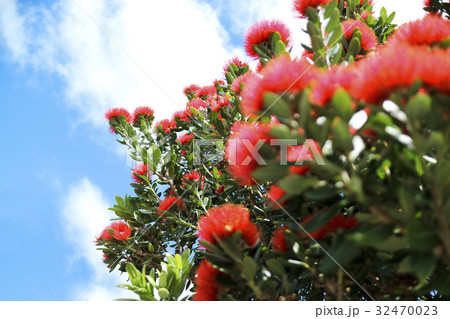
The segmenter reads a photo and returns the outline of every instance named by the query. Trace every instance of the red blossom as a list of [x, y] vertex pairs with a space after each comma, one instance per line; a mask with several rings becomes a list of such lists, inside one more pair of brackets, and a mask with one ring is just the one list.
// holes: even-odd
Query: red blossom
[[173, 118], [174, 120], [178, 120], [184, 122], [189, 122], [192, 115], [192, 113], [190, 109], [189, 108], [185, 108], [185, 109], [177, 111], [173, 114]]
[[188, 108], [189, 107], [192, 107], [198, 110], [201, 109], [208, 107], [206, 101], [203, 100], [198, 98], [195, 98], [193, 99], [187, 103]]
[[132, 178], [138, 183], [142, 183], [142, 182], [134, 173], [144, 176], [148, 173], [149, 169], [148, 165], [147, 165], [143, 163], [138, 163], [132, 170]]
[[254, 51], [253, 46], [256, 45], [263, 44], [269, 41], [271, 34], [275, 32], [279, 32], [281, 39], [284, 43], [288, 43], [290, 39], [290, 32], [284, 23], [277, 20], [261, 20], [252, 25], [244, 34], [244, 45], [246, 53], [253, 58], [257, 59], [259, 58], [258, 54]]
[[236, 65], [238, 68], [242, 68], [249, 65], [247, 64], [249, 63], [241, 61], [238, 57], [235, 57], [231, 59], [223, 66], [224, 73], [228, 72], [228, 68], [232, 63]]
[[295, 0], [294, 3], [294, 11], [298, 14], [300, 18], [305, 18], [306, 16], [306, 9], [309, 7], [316, 8], [320, 6], [323, 6], [331, 2], [333, 0]]
[[186, 181], [184, 180], [188, 180], [191, 182], [196, 182], [202, 179], [201, 189], [205, 188], [204, 187], [204, 184], [205, 176], [202, 177], [201, 174], [194, 170], [194, 171], [187, 173], [182, 176], [182, 183], [181, 187], [185, 189], [185, 185]]
[[211, 85], [212, 86], [204, 86], [200, 88], [197, 92], [197, 97], [201, 98], [203, 96], [210, 96], [215, 95], [217, 94], [217, 90], [215, 86]]
[[287, 225], [286, 225], [278, 227], [276, 230], [275, 229], [272, 239], [273, 250], [283, 252], [288, 250], [289, 249], [286, 243], [284, 235], [285, 235], [285, 231], [289, 229]]
[[173, 207], [177, 209], [180, 209], [182, 206], [182, 200], [174, 196], [166, 196], [160, 203], [158, 209], [158, 213], [162, 214], [161, 213], [169, 210]]
[[[131, 235], [132, 230], [131, 229], [125, 222], [121, 221], [115, 221], [117, 222], [112, 222], [109, 226], [104, 229], [99, 237], [97, 237], [96, 241], [103, 240], [108, 240], [114, 238], [122, 241], [128, 239]], [[113, 233], [111, 237], [109, 230], [113, 230]]]
[[220, 85], [225, 86], [226, 84], [224, 80], [220, 79], [216, 79], [216, 81], [215, 79], [213, 83], [214, 85], [215, 86]]
[[306, 165], [302, 162], [314, 160], [315, 152], [321, 155], [321, 150], [320, 145], [316, 142], [308, 139], [305, 145], [292, 146], [288, 147], [287, 152], [287, 161], [295, 164], [294, 166], [290, 166], [289, 169], [290, 171], [299, 175], [303, 175], [308, 172], [312, 165]]
[[240, 93], [240, 86], [243, 82], [245, 84], [247, 81], [252, 75], [252, 74], [250, 71], [240, 76], [233, 81], [230, 87], [230, 90], [236, 92], [236, 93]]
[[435, 43], [438, 43], [446, 39], [450, 38], [450, 20], [443, 19], [439, 16], [433, 15], [427, 15], [422, 19], [407, 23], [401, 26], [392, 37], [392, 41], [388, 45], [395, 45], [399, 42], [404, 42], [414, 46], [425, 45], [429, 46]]
[[347, 39], [351, 39], [353, 31], [358, 28], [361, 33], [361, 48], [366, 51], [370, 50], [376, 47], [378, 43], [377, 37], [374, 32], [366, 23], [359, 20], [348, 19], [342, 22], [342, 26], [344, 34]]
[[118, 116], [123, 115], [129, 123], [131, 122], [132, 118], [129, 112], [124, 108], [114, 108], [107, 110], [105, 113], [105, 118], [108, 120], [110, 120], [115, 117], [120, 117]]
[[252, 247], [259, 241], [259, 234], [257, 226], [250, 221], [250, 212], [243, 206], [230, 204], [226, 204], [221, 206], [212, 208], [208, 211], [206, 215], [201, 217], [198, 224], [199, 240], [204, 240], [216, 245], [216, 241], [215, 237], [222, 239], [229, 237], [238, 231], [242, 231], [242, 237], [248, 246]]
[[393, 47], [387, 47], [379, 51], [358, 63], [358, 75], [353, 82], [350, 92], [355, 98], [371, 103], [375, 104], [388, 97], [390, 93], [396, 91], [397, 89], [410, 87], [416, 80], [421, 79], [426, 88], [435, 89], [443, 93], [450, 94], [450, 61], [447, 51], [438, 49], [431, 50], [427, 47], [413, 47], [404, 44]]
[[220, 186], [215, 190], [215, 194], [217, 195], [223, 192], [225, 187], [226, 186], [222, 185]]
[[256, 122], [252, 124], [245, 122], [235, 122], [230, 130], [233, 132], [227, 142], [225, 153], [225, 158], [229, 161], [228, 169], [231, 175], [242, 185], [253, 185], [255, 182], [251, 174], [259, 165], [257, 160], [251, 153], [255, 152], [256, 146], [261, 141], [265, 141], [269, 138], [266, 134], [269, 130], [268, 126]]
[[150, 117], [154, 115], [154, 111], [151, 107], [145, 106], [139, 106], [141, 107], [137, 107], [133, 113], [132, 119], [133, 123], [134, 124], [138, 124], [139, 120], [139, 114], [143, 115], [145, 117]]
[[167, 133], [170, 133], [172, 129], [178, 128], [177, 127], [177, 123], [173, 120], [165, 119], [156, 123], [155, 126], [156, 129], [160, 129], [160, 125], [161, 126], [163, 131]]
[[245, 115], [252, 116], [254, 113], [263, 111], [263, 97], [265, 92], [272, 92], [282, 94], [287, 91], [295, 93], [303, 89], [309, 85], [316, 69], [308, 63], [305, 59], [291, 61], [288, 56], [281, 56], [270, 61], [261, 72], [261, 76], [252, 76], [247, 82], [242, 93], [242, 109]]
[[[357, 219], [354, 217], [346, 217], [341, 213], [330, 220], [327, 224], [323, 226], [319, 229], [313, 232], [310, 232], [309, 235], [313, 238], [318, 240], [323, 238], [329, 234], [339, 229], [347, 230], [353, 228], [357, 225]], [[310, 220], [314, 216], [310, 215], [303, 219], [302, 225], [307, 225]], [[304, 237], [310, 237], [306, 234], [303, 233], [298, 235]]]
[[216, 276], [220, 274], [220, 271], [213, 267], [204, 259], [199, 265], [196, 272], [195, 284], [196, 288], [196, 292], [193, 297], [194, 301], [216, 301], [220, 286], [216, 280]]
[[272, 207], [277, 208], [284, 206], [286, 203], [286, 201], [280, 202], [281, 198], [283, 198], [284, 197], [286, 193], [281, 187], [277, 185], [272, 185], [267, 193], [267, 197], [269, 201], [269, 205]]
[[177, 142], [178, 140], [181, 144], [185, 144], [187, 143], [191, 140], [194, 135], [191, 133], [183, 133], [185, 134], [181, 134], [177, 139]]
[[320, 106], [324, 106], [329, 103], [331, 99], [334, 94], [338, 89], [342, 88], [347, 91], [349, 91], [357, 75], [356, 74], [358, 71], [353, 65], [349, 66], [340, 65], [333, 67], [329, 70], [317, 70], [316, 73], [311, 90], [310, 97], [311, 102]]
[[195, 95], [198, 90], [200, 89], [200, 86], [192, 84], [192, 85], [187, 86], [184, 90], [184, 94], [187, 95], [187, 94], [191, 94]]
[[108, 228], [104, 228], [106, 229], [103, 229], [100, 235], [96, 237], [95, 242], [97, 242], [97, 243], [101, 240], [108, 240], [112, 238], [108, 230]]

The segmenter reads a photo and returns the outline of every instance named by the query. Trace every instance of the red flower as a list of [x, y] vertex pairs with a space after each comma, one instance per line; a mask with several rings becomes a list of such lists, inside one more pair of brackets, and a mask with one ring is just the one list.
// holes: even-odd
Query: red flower
[[254, 51], [253, 46], [256, 45], [263, 44], [269, 41], [271, 34], [275, 32], [279, 32], [282, 41], [288, 44], [290, 39], [290, 32], [288, 28], [281, 22], [277, 20], [261, 20], [252, 25], [245, 33], [244, 36], [245, 39], [244, 44], [245, 50], [248, 55], [257, 59], [259, 58], [258, 54]]
[[182, 206], [182, 200], [174, 196], [166, 196], [160, 203], [158, 209], [158, 213], [162, 214], [161, 213], [169, 210], [173, 207], [177, 208], [175, 209], [180, 209]]
[[203, 100], [198, 98], [195, 98], [193, 99], [187, 103], [187, 104], [188, 107], [192, 107], [198, 110], [207, 107], [207, 103]]
[[272, 239], [273, 250], [283, 252], [288, 250], [289, 249], [286, 243], [284, 235], [285, 235], [285, 231], [289, 229], [287, 225], [286, 225], [278, 227], [276, 230], [275, 229]]
[[237, 69], [242, 68], [248, 65], [248, 63], [242, 61], [237, 57], [235, 57], [231, 59], [223, 66], [224, 73], [228, 72], [228, 68], [232, 63], [236, 65], [239, 68]]
[[286, 201], [280, 202], [280, 199], [284, 197], [286, 193], [282, 188], [277, 185], [272, 185], [267, 193], [267, 196], [269, 200], [269, 204], [271, 207], [278, 208], [284, 206], [286, 203]]
[[316, 8], [319, 6], [323, 6], [331, 2], [333, 0], [295, 0], [294, 3], [294, 11], [297, 12], [300, 18], [305, 18], [306, 16], [306, 8], [311, 7]]
[[198, 224], [198, 235], [201, 240], [205, 240], [213, 244], [217, 244], [215, 237], [222, 239], [232, 236], [235, 232], [240, 231], [242, 232], [242, 237], [248, 246], [252, 247], [259, 241], [259, 234], [257, 226], [250, 221], [250, 212], [243, 206], [230, 204], [226, 204], [219, 207], [211, 208], [206, 215], [201, 217]]
[[216, 301], [220, 286], [216, 280], [216, 276], [220, 274], [220, 271], [213, 267], [204, 259], [199, 265], [196, 272], [195, 284], [196, 288], [196, 292], [193, 298], [195, 302], [196, 301]]
[[110, 126], [110, 130], [112, 133], [116, 133], [116, 132], [113, 126], [118, 123], [118, 117], [122, 115], [123, 116], [125, 117], [127, 122], [130, 123], [132, 119], [132, 117], [128, 111], [126, 109], [122, 108], [114, 108], [107, 110], [105, 113], [105, 117], [109, 122]]
[[173, 120], [165, 119], [156, 123], [155, 128], [159, 130], [161, 125], [163, 131], [167, 133], [170, 133], [172, 129], [178, 128], [177, 127], [177, 123]]
[[290, 171], [299, 175], [304, 175], [311, 167], [311, 165], [306, 165], [302, 162], [314, 160], [315, 153], [321, 154], [321, 150], [320, 145], [316, 142], [308, 139], [305, 145], [292, 146], [288, 147], [287, 152], [287, 161], [295, 164], [295, 166], [290, 166], [289, 169]]
[[247, 82], [242, 93], [242, 109], [245, 115], [250, 116], [257, 112], [263, 111], [263, 97], [265, 92], [272, 92], [282, 94], [288, 91], [294, 93], [302, 90], [309, 85], [314, 73], [314, 68], [305, 59], [291, 61], [289, 57], [285, 56], [281, 56], [272, 60], [265, 66], [261, 72], [261, 76], [252, 76]]
[[112, 229], [113, 231], [112, 237], [118, 240], [124, 240], [128, 239], [131, 235], [132, 230], [131, 229], [125, 222], [121, 221], [117, 221], [112, 223], [111, 224], [108, 228], [108, 229]]
[[370, 50], [376, 47], [378, 43], [377, 37], [372, 29], [370, 29], [368, 25], [364, 22], [357, 20], [349, 19], [342, 22], [342, 26], [344, 34], [347, 39], [351, 39], [353, 31], [357, 28], [361, 31], [361, 48], [366, 51]]
[[317, 70], [315, 78], [313, 81], [310, 97], [311, 102], [320, 106], [324, 106], [329, 103], [332, 97], [340, 87], [348, 92], [357, 76], [357, 69], [353, 65], [349, 66], [339, 65], [334, 67], [329, 70]]
[[257, 145], [261, 145], [261, 141], [265, 142], [268, 138], [266, 134], [268, 131], [268, 126], [262, 125], [258, 122], [252, 124], [245, 122], [238, 122], [232, 125], [231, 131], [233, 132], [227, 142], [225, 153], [225, 158], [229, 161], [228, 169], [231, 175], [242, 185], [251, 185], [256, 183], [250, 174], [259, 166], [258, 158], [255, 158], [253, 154], [257, 152]]
[[[339, 214], [329, 221], [330, 222], [317, 230], [308, 234], [315, 239], [323, 239], [327, 235], [332, 232], [336, 231], [338, 229], [342, 229], [347, 230], [352, 228], [357, 225], [357, 219], [354, 217], [346, 217], [342, 214]], [[306, 225], [312, 219], [312, 214], [303, 219], [302, 225]], [[309, 237], [307, 234], [300, 234], [298, 236]]]
[[132, 115], [133, 120], [133, 124], [138, 125], [139, 123], [139, 114], [143, 115], [145, 117], [151, 117], [154, 115], [154, 111], [152, 108], [145, 106], [139, 106], [141, 107], [137, 107], [133, 113], [133, 117]]
[[399, 42], [404, 42], [414, 46], [423, 45], [429, 46], [444, 40], [450, 38], [450, 20], [444, 19], [435, 15], [426, 15], [423, 19], [407, 23], [400, 27], [392, 38], [392, 42], [388, 45], [394, 45]]
[[240, 87], [241, 83], [246, 83], [248, 79], [252, 76], [252, 73], [250, 71], [240, 76], [233, 81], [230, 87], [230, 90], [236, 92], [236, 93], [240, 93]]
[[145, 176], [148, 172], [148, 165], [143, 163], [139, 163], [132, 169], [133, 173], [132, 172], [131, 176], [136, 182], [137, 183], [142, 183], [142, 182], [134, 173]]
[[226, 84], [224, 80], [220, 79], [216, 79], [216, 81], [215, 79], [213, 83], [214, 85], [215, 86], [220, 85], [225, 86]]
[[108, 230], [108, 228], [107, 228], [103, 229], [103, 230], [100, 235], [96, 237], [95, 242], [97, 243], [101, 240], [108, 240], [112, 238]]
[[118, 117], [121, 115], [122, 115], [126, 118], [127, 122], [131, 122], [132, 117], [131, 116], [129, 112], [126, 109], [122, 108], [114, 108], [107, 110], [105, 113], [105, 118], [108, 120], [110, 120], [114, 118], [114, 117]]
[[[183, 175], [182, 183], [181, 187], [184, 188], [186, 183], [184, 179], [186, 179], [190, 181], [191, 182], [196, 182], [200, 180], [201, 176], [197, 171], [192, 171], [194, 172], [187, 173]], [[202, 190], [204, 186], [203, 183], [205, 179], [205, 176], [202, 177], [202, 183], [201, 188]]]
[[223, 192], [225, 187], [226, 186], [222, 185], [220, 186], [215, 190], [215, 194], [217, 195]]
[[187, 143], [191, 140], [194, 135], [191, 133], [183, 133], [185, 134], [181, 134], [177, 139], [177, 142], [178, 140], [181, 144], [185, 144]]
[[366, 102], [375, 104], [388, 97], [390, 93], [400, 88], [409, 87], [417, 80], [421, 79], [425, 87], [433, 88], [438, 90], [443, 93], [450, 94], [450, 61], [447, 51], [438, 49], [431, 50], [427, 47], [412, 47], [404, 44], [393, 47], [388, 47], [374, 54], [358, 63], [358, 75], [354, 80], [350, 91], [352, 96]]
[[200, 86], [192, 84], [193, 85], [190, 85], [184, 89], [184, 93], [185, 95], [190, 94], [195, 95], [196, 93], [200, 88]]
[[173, 114], [173, 118], [174, 120], [178, 120], [182, 122], [189, 122], [190, 118], [192, 115], [191, 109], [187, 108], [186, 109], [177, 111]]
[[197, 92], [197, 97], [201, 98], [203, 96], [210, 96], [215, 95], [217, 94], [217, 90], [215, 86], [211, 85], [212, 86], [204, 86], [200, 88]]

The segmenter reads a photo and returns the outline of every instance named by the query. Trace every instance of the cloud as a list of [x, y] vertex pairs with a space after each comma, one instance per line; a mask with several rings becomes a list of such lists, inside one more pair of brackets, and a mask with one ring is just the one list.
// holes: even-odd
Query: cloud
[[136, 295], [116, 287], [117, 284], [126, 282], [127, 278], [125, 274], [122, 277], [118, 271], [110, 273], [102, 261], [102, 255], [101, 251], [96, 250], [93, 241], [100, 231], [109, 224], [112, 215], [108, 210], [109, 205], [105, 199], [100, 189], [90, 182], [89, 178], [84, 178], [77, 183], [73, 185], [68, 189], [67, 196], [63, 199], [62, 212], [62, 223], [65, 228], [65, 234], [67, 241], [71, 244], [74, 254], [71, 263], [75, 265], [80, 262], [84, 262], [91, 269], [91, 274], [82, 282], [74, 288], [72, 294], [74, 299], [80, 298], [82, 300], [111, 300], [119, 298], [136, 298]]
[[[140, 105], [149, 105], [155, 108], [157, 116], [166, 117], [187, 102], [182, 93], [183, 87], [192, 83], [208, 84], [221, 74], [221, 68], [225, 60], [234, 53], [228, 46], [228, 35], [220, 24], [215, 12], [209, 4], [193, 0], [151, 1], [100, 0], [96, 1], [82, 0], [73, 1], [61, 0], [50, 7], [22, 7], [12, 0], [0, 0], [7, 5], [8, 12], [2, 14], [2, 35], [13, 57], [19, 63], [31, 66], [36, 70], [54, 73], [61, 77], [66, 85], [67, 102], [81, 111], [81, 120], [98, 126], [105, 125], [103, 114], [105, 109], [113, 107], [127, 107], [131, 109]], [[17, 29], [17, 34], [26, 36], [15, 37]]]

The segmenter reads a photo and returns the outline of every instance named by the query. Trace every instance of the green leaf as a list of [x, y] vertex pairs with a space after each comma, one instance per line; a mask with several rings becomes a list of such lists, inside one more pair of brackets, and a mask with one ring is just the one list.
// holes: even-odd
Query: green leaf
[[327, 34], [334, 30], [340, 22], [340, 11], [336, 8], [334, 10], [328, 23], [325, 30]]
[[305, 14], [309, 21], [314, 22], [312, 23], [320, 24], [320, 18], [318, 14], [318, 10], [312, 7], [307, 7], [305, 11]]
[[350, 152], [353, 148], [352, 137], [349, 132], [349, 127], [347, 123], [338, 118], [333, 121], [332, 134], [332, 145], [334, 150], [340, 150], [345, 153]]
[[275, 182], [287, 175], [289, 173], [288, 166], [281, 166], [278, 164], [271, 164], [273, 165], [262, 166], [252, 172], [252, 176], [258, 181], [261, 183], [270, 182]]
[[264, 104], [268, 114], [272, 114], [278, 116], [282, 118], [289, 118], [292, 114], [289, 106], [280, 95], [270, 92], [268, 92], [264, 94]]
[[360, 249], [358, 245], [350, 241], [345, 240], [341, 239], [341, 240], [334, 242], [329, 252], [329, 255], [326, 255], [324, 259], [320, 262], [319, 266], [319, 270], [324, 273], [328, 274], [333, 272], [340, 267], [344, 267], [353, 260], [360, 254]]
[[281, 55], [286, 53], [286, 46], [284, 42], [280, 40], [276, 43], [276, 44], [274, 52], [275, 57], [279, 57]]
[[281, 262], [276, 259], [270, 259], [266, 261], [267, 266], [271, 273], [272, 273], [281, 277], [285, 277], [286, 275], [285, 269], [284, 268]]
[[325, 19], [330, 18], [335, 11], [336, 7], [337, 9], [337, 4], [338, 0], [334, 0], [325, 6], [324, 17]]
[[353, 111], [351, 107], [351, 99], [350, 95], [343, 89], [341, 88], [336, 91], [336, 92], [333, 96], [331, 102], [332, 105], [337, 115], [341, 117], [344, 121], [349, 121], [353, 114]]
[[141, 274], [137, 269], [132, 263], [127, 263], [126, 266], [126, 270], [129, 276], [132, 285], [136, 286], [141, 287]]
[[247, 256], [245, 256], [243, 260], [242, 276], [248, 281], [254, 280], [257, 270], [258, 267], [256, 263], [251, 257]]
[[346, 56], [346, 60], [348, 60], [352, 57], [356, 57], [359, 53], [361, 49], [361, 43], [359, 39], [354, 37], [351, 39], [348, 50]]
[[395, 14], [397, 13], [393, 12], [387, 17], [389, 18], [387, 18], [385, 23], [388, 24], [390, 24], [393, 20], [395, 18]]
[[160, 288], [159, 290], [158, 288], [158, 293], [161, 298], [161, 299], [166, 300], [170, 298], [170, 292], [165, 288]]
[[417, 94], [411, 98], [408, 103], [406, 107], [406, 113], [409, 118], [413, 120], [420, 120], [424, 118], [430, 111], [431, 110], [432, 102], [431, 97], [426, 94]]
[[383, 6], [380, 11], [380, 18], [384, 24], [387, 20], [387, 11]]
[[316, 179], [307, 178], [296, 174], [292, 174], [292, 175], [287, 176], [279, 181], [279, 185], [282, 189], [286, 191], [287, 194], [292, 195], [299, 195], [303, 193], [304, 191], [313, 186], [317, 183]]
[[413, 220], [408, 226], [406, 233], [408, 239], [412, 249], [419, 251], [430, 251], [440, 243], [439, 237], [437, 235], [436, 230], [421, 220]]
[[272, 32], [270, 36], [270, 43], [272, 52], [275, 52], [276, 50], [276, 48], [277, 42], [282, 40], [281, 36], [279, 32]]

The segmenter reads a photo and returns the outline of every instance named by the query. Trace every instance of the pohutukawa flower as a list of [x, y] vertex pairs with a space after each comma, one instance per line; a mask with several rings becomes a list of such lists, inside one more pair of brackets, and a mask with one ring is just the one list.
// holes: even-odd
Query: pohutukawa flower
[[240, 93], [240, 87], [243, 82], [245, 86], [246, 81], [247, 83], [248, 78], [252, 76], [252, 74], [250, 71], [240, 76], [233, 81], [230, 87], [230, 90], [236, 92], [236, 93]]
[[280, 201], [286, 194], [286, 193], [281, 187], [277, 185], [272, 185], [267, 193], [268, 202], [271, 208], [278, 208], [284, 206], [286, 203], [286, 201]]
[[96, 237], [95, 242], [97, 243], [101, 240], [108, 240], [112, 238], [108, 230], [108, 228], [104, 228], [106, 229], [103, 229], [100, 235]]
[[187, 95], [187, 94], [196, 95], [197, 92], [200, 88], [200, 86], [192, 84], [193, 85], [190, 85], [184, 89], [184, 94]]
[[245, 241], [248, 246], [253, 247], [258, 242], [260, 235], [257, 226], [250, 221], [250, 214], [247, 208], [240, 205], [226, 204], [221, 206], [212, 208], [208, 211], [206, 215], [201, 217], [198, 224], [199, 239], [207, 241], [213, 244], [217, 243], [215, 237], [222, 239], [230, 237], [238, 231], [241, 231], [243, 240]]
[[174, 196], [166, 196], [160, 203], [158, 208], [158, 212], [161, 213], [168, 211], [173, 209], [176, 210], [180, 209], [182, 206], [182, 200]]
[[395, 45], [399, 42], [404, 42], [414, 46], [425, 45], [429, 46], [450, 38], [450, 20], [441, 18], [441, 17], [434, 15], [427, 15], [422, 19], [407, 23], [401, 26], [392, 37], [392, 39], [389, 45]]
[[154, 117], [154, 111], [151, 107], [145, 106], [139, 106], [141, 107], [137, 107], [133, 113], [132, 120], [133, 118], [133, 124], [135, 125], [139, 125], [139, 115], [141, 115], [145, 118], [153, 119]]
[[121, 221], [117, 221], [112, 223], [106, 228], [106, 232], [109, 229], [113, 230], [112, 238], [123, 241], [124, 240], [128, 239], [131, 235], [132, 231], [131, 229], [125, 222]]
[[201, 98], [202, 97], [210, 96], [215, 95], [217, 94], [217, 90], [215, 86], [211, 85], [212, 86], [204, 86], [200, 88], [197, 92], [197, 97]]
[[110, 126], [110, 130], [112, 133], [116, 133], [114, 126], [119, 124], [118, 116], [123, 116], [125, 117], [127, 122], [131, 124], [132, 118], [132, 117], [130, 113], [124, 108], [113, 108], [108, 110], [105, 113], [105, 117], [109, 122]]
[[204, 259], [199, 265], [196, 272], [196, 277], [194, 280], [196, 288], [196, 292], [193, 297], [194, 301], [216, 301], [217, 297], [220, 287], [216, 280], [216, 276], [218, 276], [221, 272], [212, 266]]
[[252, 172], [260, 166], [259, 162], [259, 158], [255, 158], [255, 153], [257, 156], [259, 144], [266, 142], [269, 138], [267, 134], [269, 130], [268, 126], [256, 122], [252, 124], [246, 122], [234, 123], [231, 129], [232, 133], [227, 142], [225, 153], [225, 158], [228, 160], [229, 164], [227, 168], [230, 173], [237, 181], [240, 185], [252, 185], [256, 183], [252, 176]]
[[185, 134], [181, 134], [177, 139], [177, 142], [178, 140], [181, 144], [185, 144], [187, 143], [192, 139], [194, 135], [191, 133], [183, 133]]
[[216, 79], [216, 81], [215, 79], [213, 83], [214, 85], [215, 86], [220, 85], [225, 86], [226, 84], [224, 80], [220, 79]]
[[301, 18], [305, 18], [306, 16], [306, 9], [309, 7], [316, 8], [320, 6], [323, 6], [331, 2], [333, 0], [295, 0], [294, 3], [294, 12], [298, 13], [299, 17]]
[[165, 119], [160, 121], [155, 124], [155, 129], [159, 130], [161, 126], [164, 132], [169, 133], [174, 129], [177, 128], [177, 123], [173, 120]]
[[149, 172], [149, 166], [143, 163], [138, 163], [132, 170], [132, 177], [136, 182], [137, 183], [142, 183], [142, 179], [141, 181], [134, 173], [136, 173], [143, 176], [147, 175]]
[[190, 121], [190, 117], [192, 117], [192, 113], [190, 109], [191, 108], [185, 108], [187, 109], [176, 111], [173, 115], [173, 120], [178, 120], [182, 122], [188, 122]]
[[279, 226], [274, 232], [272, 239], [272, 245], [274, 250], [277, 251], [283, 252], [288, 250], [289, 249], [286, 243], [284, 235], [285, 235], [285, 231], [289, 229], [287, 225], [283, 225], [285, 226]]
[[206, 101], [203, 100], [198, 98], [195, 98], [193, 99], [187, 103], [188, 108], [189, 107], [192, 107], [198, 110], [207, 107], [207, 105]]
[[[322, 239], [329, 234], [334, 232], [339, 229], [348, 230], [354, 228], [357, 224], [357, 219], [354, 217], [346, 217], [342, 214], [339, 214], [332, 219], [325, 225], [319, 229], [313, 232], [308, 233], [313, 239]], [[302, 220], [302, 225], [307, 225], [312, 218], [311, 214]], [[306, 237], [310, 237], [306, 234], [300, 233], [299, 236]]]
[[244, 45], [246, 53], [250, 56], [256, 59], [260, 58], [252, 46], [263, 44], [268, 42], [272, 33], [277, 32], [279, 33], [283, 42], [289, 46], [290, 38], [291, 36], [290, 31], [285, 24], [280, 21], [276, 20], [261, 20], [252, 25], [244, 34]]
[[353, 31], [357, 28], [361, 31], [361, 48], [367, 51], [373, 49], [377, 46], [378, 42], [377, 38], [373, 30], [364, 22], [357, 20], [350, 19], [343, 22], [342, 26], [344, 34], [347, 39], [351, 39]]
[[446, 94], [450, 94], [450, 60], [448, 57], [448, 51], [439, 49], [430, 50], [428, 47], [413, 47], [404, 44], [400, 44], [394, 47], [387, 47], [379, 51], [358, 63], [358, 76], [353, 83], [350, 91], [351, 95], [358, 99], [374, 104], [388, 97], [390, 93], [402, 88], [408, 88], [417, 80], [421, 80], [426, 88], [434, 89]]
[[311, 165], [303, 162], [309, 162], [313, 161], [316, 155], [321, 155], [321, 150], [320, 145], [316, 142], [309, 139], [305, 145], [292, 146], [288, 147], [287, 152], [287, 161], [291, 163], [295, 163], [294, 165], [289, 167], [290, 171], [299, 175], [303, 175], [311, 169]]
[[263, 99], [265, 93], [270, 92], [281, 94], [288, 92], [295, 93], [306, 88], [309, 84], [315, 73], [315, 68], [310, 63], [303, 59], [291, 61], [288, 56], [281, 56], [270, 61], [261, 72], [261, 76], [253, 76], [249, 78], [242, 92], [242, 109], [244, 114], [248, 116], [255, 116], [253, 114], [264, 111]]
[[223, 66], [224, 73], [228, 72], [228, 68], [232, 63], [236, 65], [238, 68], [242, 68], [249, 65], [247, 64], [249, 63], [240, 60], [238, 57], [235, 57], [231, 59]]
[[187, 173], [182, 176], [182, 183], [181, 187], [184, 188], [186, 183], [185, 179], [190, 181], [191, 182], [195, 182], [200, 180], [201, 179], [202, 179], [202, 183], [201, 188], [202, 190], [204, 188], [204, 184], [205, 176], [202, 177], [198, 171], [194, 171]]
[[311, 89], [310, 98], [311, 102], [320, 106], [324, 106], [329, 103], [335, 93], [338, 89], [342, 88], [347, 91], [349, 91], [353, 83], [357, 77], [357, 68], [352, 65], [348, 66], [340, 65], [333, 67], [329, 70], [317, 70], [315, 78], [312, 82], [313, 84]]

